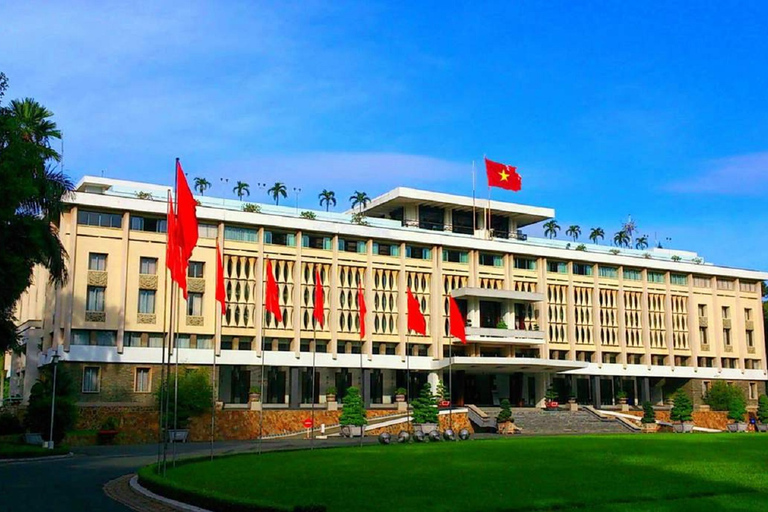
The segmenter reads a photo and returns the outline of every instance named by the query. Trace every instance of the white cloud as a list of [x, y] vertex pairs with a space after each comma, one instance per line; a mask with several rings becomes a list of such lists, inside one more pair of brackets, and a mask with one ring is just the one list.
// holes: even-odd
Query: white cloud
[[675, 192], [688, 193], [705, 193], [729, 195], [760, 195], [768, 192], [768, 152], [738, 155], [711, 161], [705, 165], [701, 173], [667, 184], [664, 189]]

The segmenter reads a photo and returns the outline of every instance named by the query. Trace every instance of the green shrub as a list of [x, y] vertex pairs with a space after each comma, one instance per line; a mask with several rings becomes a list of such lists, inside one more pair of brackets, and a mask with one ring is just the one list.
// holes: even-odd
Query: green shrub
[[260, 205], [255, 204], [251, 203], [247, 203], [243, 205], [242, 209], [244, 212], [255, 213], [261, 213], [262, 210]]
[[394, 393], [396, 395], [407, 395], [407, 390], [404, 388], [400, 387], [396, 389]]
[[442, 400], [446, 400], [450, 399], [450, 395], [449, 390], [444, 384], [442, 381], [438, 381], [437, 387], [437, 391], [436, 395], [437, 399]]
[[[32, 386], [24, 423], [28, 431], [42, 434], [43, 440], [50, 441], [50, 418], [53, 389], [53, 369], [51, 364], [41, 368], [39, 380]], [[58, 366], [56, 378], [56, 395], [54, 419], [53, 442], [58, 445], [64, 439], [66, 432], [74, 426], [77, 417], [76, 396], [76, 389], [70, 373], [62, 364]]]
[[503, 399], [500, 404], [501, 410], [497, 416], [497, 422], [501, 422], [514, 421], [512, 417], [511, 410], [511, 402], [507, 399]]
[[500, 319], [496, 326], [497, 329], [507, 329], [508, 327], [505, 321]]
[[314, 212], [310, 211], [303, 211], [300, 213], [300, 217], [305, 219], [314, 220], [318, 217], [316, 215]]
[[713, 411], [728, 411], [730, 403], [734, 397], [742, 397], [743, 399], [744, 393], [740, 388], [728, 384], [723, 381], [715, 381], [703, 400], [707, 403]]
[[250, 387], [249, 392], [251, 394], [261, 394], [261, 387], [257, 385], [255, 385]]
[[325, 391], [326, 395], [336, 395], [337, 393], [337, 388], [333, 386], [328, 386]]
[[9, 435], [20, 434], [24, 432], [23, 426], [20, 421], [16, 416], [9, 413], [0, 414], [0, 436]]
[[672, 421], [679, 421], [681, 422], [692, 421], [693, 405], [691, 400], [684, 391], [681, 390], [674, 394], [674, 405], [669, 416]]
[[586, 251], [587, 249], [586, 245], [584, 244], [580, 244], [576, 246], [575, 250], [578, 251]]
[[642, 404], [643, 410], [643, 416], [640, 423], [646, 424], [650, 424], [655, 423], [655, 412], [653, 408], [652, 403], [647, 401]]
[[364, 226], [368, 226], [369, 224], [364, 213], [360, 212], [352, 214], [351, 219], [351, 223]]
[[559, 396], [558, 392], [557, 391], [554, 386], [555, 385], [550, 385], [547, 390], [545, 394], [545, 398], [549, 401], [557, 401]]
[[340, 419], [340, 425], [347, 425], [362, 426], [367, 424], [366, 413], [361, 395], [359, 390], [356, 386], [347, 387], [347, 393], [343, 399], [343, 407]]
[[616, 398], [619, 399], [625, 399], [628, 397], [628, 393], [627, 392], [623, 390], [620, 390], [616, 392]]
[[418, 398], [412, 401], [413, 418], [413, 422], [417, 424], [430, 423], [437, 423], [438, 419], [438, 413], [436, 400], [432, 393], [430, 383], [426, 383], [423, 387]]
[[746, 406], [746, 402], [743, 394], [739, 395], [734, 395], [731, 399], [728, 409], [728, 418], [740, 422], [744, 422], [744, 418], [747, 413]]
[[118, 430], [119, 424], [118, 420], [114, 417], [110, 416], [102, 423], [101, 428], [102, 431], [114, 431]]
[[[203, 370], [184, 371], [179, 375], [178, 384], [177, 417], [178, 428], [187, 428], [190, 418], [210, 412], [212, 404], [212, 389], [209, 378], [208, 373]], [[173, 429], [174, 409], [173, 399], [175, 386], [175, 376], [171, 375], [168, 381], [168, 388], [170, 392], [171, 402], [169, 409], [169, 424]], [[155, 394], [159, 405], [160, 389]]]
[[758, 403], [758, 407], [757, 414], [758, 420], [762, 423], [768, 423], [768, 396], [764, 394], [759, 396]]

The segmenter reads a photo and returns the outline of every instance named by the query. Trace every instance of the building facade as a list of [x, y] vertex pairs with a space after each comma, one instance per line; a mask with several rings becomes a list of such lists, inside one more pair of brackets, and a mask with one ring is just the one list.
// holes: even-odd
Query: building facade
[[[408, 388], [413, 396], [424, 382], [450, 384], [454, 404], [492, 405], [507, 397], [518, 406], [540, 406], [550, 385], [564, 399], [602, 406], [615, 404], [619, 391], [627, 392], [631, 404], [645, 399], [660, 403], [679, 387], [688, 386], [697, 402], [715, 379], [739, 384], [753, 404], [768, 379], [760, 288], [768, 273], [710, 265], [693, 253], [660, 249], [641, 250], [528, 238], [522, 229], [554, 217], [553, 209], [513, 204], [400, 188], [342, 215], [198, 196], [199, 240], [188, 269], [189, 298], [171, 303], [165, 260], [167, 187], [87, 176], [78, 185], [60, 222], [60, 235], [69, 255], [69, 281], [59, 290], [50, 286], [42, 269], [19, 303], [18, 316], [26, 350], [11, 363], [11, 394], [26, 396], [41, 366], [57, 351], [79, 384], [82, 402], [152, 403], [173, 307], [179, 333], [172, 361], [212, 372], [223, 407], [245, 407], [250, 389], [264, 382], [263, 407], [298, 408], [324, 403], [326, 388], [335, 387], [340, 396], [349, 385], [361, 386], [370, 407], [391, 405], [396, 388]], [[281, 323], [263, 312], [265, 258], [272, 259], [285, 321]], [[467, 345], [448, 337], [448, 296], [453, 296], [467, 316]], [[407, 333], [406, 290], [410, 288], [419, 301], [427, 321], [427, 336]], [[325, 326], [315, 328], [312, 321], [315, 271], [319, 270], [325, 297]], [[222, 247], [227, 304], [223, 317], [215, 300], [217, 242]], [[357, 287], [364, 289], [366, 337], [361, 342]], [[318, 369], [312, 386], [312, 361]]]

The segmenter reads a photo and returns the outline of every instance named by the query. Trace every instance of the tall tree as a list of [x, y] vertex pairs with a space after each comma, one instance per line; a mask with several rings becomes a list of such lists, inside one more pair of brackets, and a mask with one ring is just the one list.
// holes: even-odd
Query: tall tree
[[351, 208], [353, 209], [358, 206], [360, 207], [361, 214], [363, 209], [370, 201], [370, 199], [366, 192], [359, 191], [355, 191], [355, 193], [350, 196]]
[[648, 248], [648, 238], [647, 234], [637, 238], [635, 242], [635, 248], [639, 250], [644, 250]]
[[560, 226], [555, 219], [553, 219], [543, 224], [544, 230], [544, 235], [549, 238], [552, 239], [557, 236], [557, 232], [561, 229]]
[[244, 195], [250, 196], [249, 184], [238, 180], [236, 185], [233, 189], [233, 191], [238, 197], [241, 202]]
[[589, 238], [592, 242], [596, 244], [598, 243], [597, 239], [604, 239], [605, 234], [603, 229], [599, 227], [595, 228], [591, 228]]
[[204, 192], [209, 189], [212, 185], [207, 179], [200, 177], [194, 177], [194, 189], [204, 196]]
[[267, 192], [272, 198], [275, 202], [276, 205], [279, 205], [279, 200], [280, 196], [287, 199], [287, 189], [285, 184], [281, 182], [276, 182]]
[[337, 203], [335, 196], [335, 192], [325, 189], [317, 196], [320, 200], [320, 204], [321, 208], [325, 203], [326, 211], [329, 211], [330, 206], [332, 205], [335, 207]]
[[631, 238], [626, 231], [622, 229], [615, 234], [613, 238], [613, 241], [616, 246], [623, 247], [629, 247], [631, 242]]
[[[55, 166], [61, 157], [51, 147], [51, 140], [60, 138], [61, 134], [52, 118], [52, 113], [33, 99], [13, 100], [8, 107], [0, 105], [0, 181], [3, 185], [3, 193], [0, 202], [0, 290], [0, 353], [16, 343], [17, 337], [13, 314], [16, 301], [31, 283], [33, 268], [39, 264], [48, 269], [51, 282], [55, 285], [63, 284], [67, 280], [66, 252], [58, 236], [58, 225], [65, 206], [64, 201], [73, 188], [72, 181]], [[3, 74], [0, 78], [0, 99], [5, 91], [6, 79]]]
[[566, 231], [566, 235], [572, 237], [574, 241], [575, 242], [581, 234], [581, 230], [580, 226], [576, 225], [571, 225]]

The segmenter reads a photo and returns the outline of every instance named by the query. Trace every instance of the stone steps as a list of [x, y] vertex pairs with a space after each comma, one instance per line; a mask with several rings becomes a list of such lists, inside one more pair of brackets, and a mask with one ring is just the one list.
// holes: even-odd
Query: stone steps
[[[531, 409], [512, 408], [512, 415], [516, 425], [522, 429], [523, 434], [590, 434], [613, 433], [626, 433], [630, 430], [618, 421], [601, 419], [588, 411], [582, 410], [574, 412], [562, 410], [554, 411], [546, 411], [539, 409]], [[497, 407], [482, 407], [483, 412], [495, 418], [501, 409]]]

